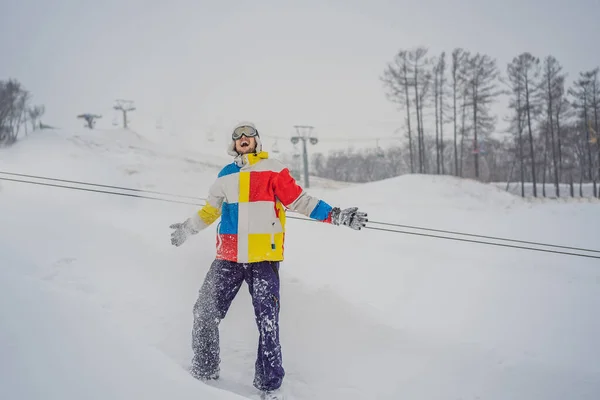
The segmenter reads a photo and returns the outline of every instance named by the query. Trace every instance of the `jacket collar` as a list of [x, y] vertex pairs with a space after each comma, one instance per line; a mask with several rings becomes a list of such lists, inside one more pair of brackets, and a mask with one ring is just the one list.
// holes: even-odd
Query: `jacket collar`
[[234, 159], [236, 165], [241, 168], [245, 166], [250, 166], [255, 164], [264, 159], [268, 159], [268, 152], [264, 151], [260, 151], [262, 152], [239, 155]]

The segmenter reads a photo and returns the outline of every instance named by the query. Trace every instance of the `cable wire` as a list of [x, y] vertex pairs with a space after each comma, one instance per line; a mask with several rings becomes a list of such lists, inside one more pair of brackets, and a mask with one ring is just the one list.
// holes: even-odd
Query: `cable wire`
[[[372, 224], [400, 228], [404, 228], [456, 235], [501, 241], [541, 246], [569, 250], [582, 251], [600, 254], [600, 250], [596, 250], [577, 247], [551, 244], [500, 237], [467, 233], [449, 230], [445, 230], [421, 227], [417, 226], [376, 221], [368, 221]], [[0, 171], [0, 174], [39, 179], [68, 183], [72, 183], [91, 186], [115, 189], [144, 193], [163, 195], [172, 197], [206, 201], [206, 198], [173, 194], [165, 192], [140, 189], [101, 184], [96, 184], [87, 182], [54, 178], [48, 177], [23, 174]], [[183, 204], [200, 205], [196, 203], [179, 202]], [[133, 196], [131, 197], [149, 198], [145, 196]]]
[[[426, 237], [459, 241], [477, 244], [483, 244], [511, 248], [543, 252], [566, 255], [600, 259], [599, 256], [536, 248], [475, 240], [445, 236], [413, 232], [384, 228], [370, 226], [366, 226], [364, 229]], [[116, 192], [114, 191], [94, 189], [63, 185], [0, 177], [0, 180], [21, 183], [26, 183], [43, 186], [76, 190], [105, 194], [117, 195], [129, 197], [161, 201], [166, 202], [199, 206], [203, 206], [206, 203], [184, 201], [148, 196], [137, 194]], [[596, 253], [600, 253], [600, 251], [573, 247], [552, 245], [535, 242], [522, 241], [496, 237], [470, 234], [426, 228], [416, 227], [405, 225], [381, 222], [373, 222], [369, 221], [370, 223], [397, 227], [428, 230], [437, 232], [487, 238], [493, 240], [510, 241], [552, 247], [576, 250]], [[188, 196], [178, 196], [163, 192], [148, 191], [142, 189], [122, 188], [117, 186], [96, 184], [62, 179], [44, 177], [22, 174], [8, 173], [0, 171], [0, 174], [38, 178], [61, 182], [82, 184], [100, 187], [111, 188], [158, 194], [162, 194], [177, 197], [184, 197], [205, 200], [201, 198]], [[288, 216], [286, 218], [314, 222], [320, 222], [313, 219], [300, 217]]]
[[190, 196], [180, 195], [164, 192], [147, 190], [116, 186], [111, 185], [99, 184], [91, 183], [82, 181], [70, 180], [54, 178], [49, 177], [15, 173], [0, 171], [0, 174], [6, 174], [4, 175], [23, 177], [53, 181], [67, 183], [71, 183], [89, 186], [108, 188], [115, 189], [137, 192], [170, 196], [171, 197], [194, 199], [206, 200], [206, 199]]
[[[560, 251], [540, 249], [531, 247], [512, 245], [475, 240], [428, 234], [383, 228], [367, 226], [362, 229], [387, 232], [390, 233], [397, 233], [418, 236], [433, 238], [453, 240], [458, 241], [477, 244], [481, 244], [497, 246], [518, 249], [528, 250], [574, 256], [578, 256], [596, 259], [600, 259], [600, 256], [586, 255], [588, 254], [573, 253]], [[315, 220], [306, 218], [288, 216], [287, 218], [309, 221], [320, 222]], [[598, 251], [582, 249], [585, 251], [596, 252]], [[552, 245], [544, 245], [548, 247]]]
[[175, 200], [141, 195], [138, 195], [130, 193], [124, 193], [94, 189], [77, 187], [65, 185], [60, 185], [48, 183], [28, 181], [24, 180], [15, 179], [0, 177], [0, 180], [7, 181], [23, 183], [27, 183], [36, 185], [52, 187], [69, 189], [76, 190], [99, 193], [115, 195], [138, 198], [155, 200], [174, 203], [193, 205], [201, 205], [203, 204]]
[[401, 228], [405, 228], [428, 231], [431, 232], [446, 233], [456, 235], [488, 239], [518, 243], [565, 249], [572, 250], [596, 253], [600, 254], [600, 250], [596, 250], [583, 248], [543, 243], [539, 242], [521, 240], [475, 234], [464, 233], [456, 231], [435, 229], [408, 225], [399, 224], [374, 221], [369, 221], [370, 223], [379, 225], [396, 227]]
[[573, 253], [554, 250], [541, 249], [537, 248], [497, 243], [452, 237], [420, 233], [395, 230], [383, 228], [369, 227], [365, 227], [365, 229], [370, 229], [388, 232], [400, 233], [404, 234], [444, 239], [452, 240], [471, 243], [482, 244], [504, 247], [518, 249], [543, 252], [566, 255], [583, 257], [595, 259], [600, 259], [600, 256], [596, 256], [587, 254]]

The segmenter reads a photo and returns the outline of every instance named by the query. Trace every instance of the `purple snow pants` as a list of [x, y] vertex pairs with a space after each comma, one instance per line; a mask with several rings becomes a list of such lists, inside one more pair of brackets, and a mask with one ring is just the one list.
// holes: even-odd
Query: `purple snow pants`
[[194, 353], [191, 369], [191, 374], [198, 378], [218, 377], [220, 369], [219, 323], [225, 316], [244, 279], [248, 285], [252, 299], [259, 336], [257, 357], [255, 368], [254, 386], [260, 390], [273, 390], [281, 386], [284, 374], [279, 336], [279, 262], [261, 262], [245, 264], [216, 259], [212, 264], [206, 276], [193, 310], [194, 320], [192, 335], [192, 346]]

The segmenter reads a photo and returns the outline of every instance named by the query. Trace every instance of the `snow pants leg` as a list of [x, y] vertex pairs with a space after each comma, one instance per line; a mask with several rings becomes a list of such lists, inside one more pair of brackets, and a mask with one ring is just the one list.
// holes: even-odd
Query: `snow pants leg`
[[255, 313], [256, 322], [259, 332], [259, 339], [257, 357], [255, 364], [255, 373], [254, 386], [260, 390], [273, 390], [280, 387], [285, 373], [282, 364], [282, 355], [279, 337], [279, 320], [280, 300], [279, 293], [280, 289], [279, 276], [279, 262], [258, 262], [249, 264], [245, 272], [245, 279], [249, 288]]
[[214, 378], [219, 376], [220, 355], [219, 334], [218, 325], [225, 316], [232, 302], [239, 290], [244, 280], [244, 270], [241, 265], [234, 262], [216, 259], [212, 264], [206, 276], [193, 309], [194, 320], [192, 334], [192, 346], [194, 354], [190, 373], [197, 378]]
[[208, 271], [193, 310], [194, 320], [192, 334], [192, 344], [194, 355], [190, 373], [197, 378], [205, 378], [218, 377], [220, 370], [219, 323], [225, 316], [242, 283], [247, 282], [255, 314], [255, 318], [259, 333], [259, 339], [255, 371], [254, 386], [260, 390], [273, 390], [280, 387], [284, 376], [281, 348], [279, 340], [279, 293], [280, 289], [279, 276], [279, 262], [260, 262], [244, 264], [221, 260], [215, 260]]

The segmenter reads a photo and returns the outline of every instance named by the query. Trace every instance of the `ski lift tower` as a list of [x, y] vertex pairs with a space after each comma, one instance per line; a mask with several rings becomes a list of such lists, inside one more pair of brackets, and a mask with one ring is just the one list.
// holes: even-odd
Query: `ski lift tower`
[[311, 145], [316, 145], [318, 143], [318, 139], [312, 135], [313, 126], [299, 125], [295, 125], [294, 127], [296, 130], [296, 134], [291, 137], [291, 141], [295, 146], [301, 139], [303, 143], [303, 154], [304, 174], [305, 188], [309, 188], [308, 156], [307, 151], [307, 141], [310, 141]]
[[127, 113], [133, 111], [137, 110], [136, 109], [133, 105], [133, 101], [127, 100], [117, 99], [115, 104], [114, 109], [123, 113], [123, 128], [126, 129], [128, 128], [128, 124]]

